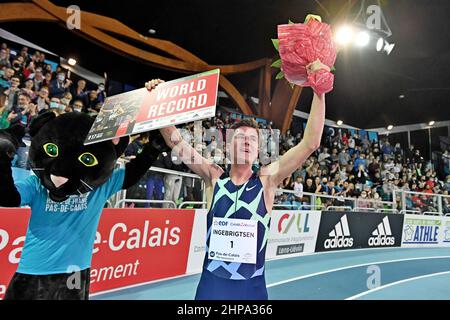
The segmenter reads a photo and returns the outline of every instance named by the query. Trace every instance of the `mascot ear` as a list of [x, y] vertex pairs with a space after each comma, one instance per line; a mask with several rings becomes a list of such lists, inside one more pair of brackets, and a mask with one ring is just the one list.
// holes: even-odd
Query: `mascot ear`
[[34, 137], [43, 126], [50, 121], [56, 118], [56, 116], [54, 112], [46, 112], [34, 119], [32, 121], [29, 128], [29, 133], [31, 137]]
[[15, 138], [18, 141], [14, 141], [15, 147], [17, 148], [26, 146], [23, 142], [22, 140], [25, 134], [25, 129], [23, 126], [19, 125], [15, 125], [11, 127], [7, 128], [9, 129], [4, 130], [12, 135], [11, 136]]
[[120, 138], [120, 140], [116, 139], [118, 140], [115, 139], [111, 142], [113, 142], [116, 153], [117, 158], [118, 158], [123, 154], [129, 143], [129, 136], [125, 136], [125, 137]]

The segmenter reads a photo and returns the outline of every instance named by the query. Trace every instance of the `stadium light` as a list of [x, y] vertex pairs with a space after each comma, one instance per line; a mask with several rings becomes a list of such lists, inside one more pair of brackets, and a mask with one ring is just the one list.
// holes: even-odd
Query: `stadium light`
[[72, 66], [76, 65], [77, 61], [75, 59], [71, 58], [68, 59], [68, 64]]
[[433, 126], [435, 123], [435, 121], [431, 121], [427, 124], [430, 126]]
[[353, 33], [354, 33], [353, 29], [349, 26], [343, 26], [339, 28], [336, 34], [336, 42], [341, 45], [347, 45], [352, 41], [353, 37]]
[[391, 131], [392, 130], [394, 126], [393, 125], [389, 125], [387, 128], [387, 130]]
[[343, 122], [342, 120], [338, 120], [337, 123], [338, 126], [342, 126]]
[[355, 42], [356, 46], [360, 47], [364, 47], [368, 45], [370, 41], [370, 36], [368, 32], [364, 31], [360, 31], [356, 36]]

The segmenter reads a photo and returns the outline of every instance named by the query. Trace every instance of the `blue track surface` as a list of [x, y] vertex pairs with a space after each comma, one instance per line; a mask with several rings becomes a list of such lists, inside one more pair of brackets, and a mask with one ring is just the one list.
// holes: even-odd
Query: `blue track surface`
[[[423, 248], [419, 249], [389, 248], [330, 252], [279, 260], [273, 260], [266, 263], [266, 280], [270, 299], [299, 299], [303, 300], [312, 299], [435, 299], [450, 299], [450, 248]], [[93, 296], [91, 299], [111, 299], [140, 300], [145, 299], [164, 300], [193, 299], [200, 275], [193, 275]], [[379, 273], [379, 282], [370, 281]], [[376, 282], [377, 288], [373, 287]]]

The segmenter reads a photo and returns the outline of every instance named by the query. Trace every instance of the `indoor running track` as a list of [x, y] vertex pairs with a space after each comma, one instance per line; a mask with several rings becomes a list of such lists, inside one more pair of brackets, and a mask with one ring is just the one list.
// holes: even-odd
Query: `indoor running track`
[[[311, 299], [315, 300], [328, 299], [336, 300], [349, 299], [396, 299], [405, 300], [428, 299], [450, 299], [450, 248], [382, 248], [378, 249], [369, 249], [349, 250], [320, 253], [285, 259], [266, 261], [266, 279], [270, 300], [284, 299], [305, 300]], [[101, 294], [93, 295], [90, 299], [97, 300], [190, 300], [194, 298], [200, 275], [196, 274], [148, 284]], [[380, 274], [378, 285], [374, 279]]]

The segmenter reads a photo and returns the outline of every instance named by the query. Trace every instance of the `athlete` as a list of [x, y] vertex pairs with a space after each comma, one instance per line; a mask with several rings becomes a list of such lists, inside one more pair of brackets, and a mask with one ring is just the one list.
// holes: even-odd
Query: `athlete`
[[[258, 157], [259, 145], [259, 135], [256, 123], [250, 120], [242, 120], [232, 126], [231, 147], [231, 163], [229, 170], [225, 171], [217, 165], [201, 156], [181, 135], [175, 127], [167, 127], [160, 130], [167, 144], [186, 165], [203, 179], [207, 188], [208, 202], [206, 253], [201, 278], [197, 288], [196, 300], [268, 300], [268, 295], [265, 280], [265, 252], [269, 230], [271, 213], [277, 186], [303, 164], [306, 159], [319, 147], [325, 120], [325, 95], [314, 94], [310, 114], [302, 141], [283, 155], [279, 160], [261, 168], [256, 173], [251, 169]], [[317, 61], [307, 66], [310, 73], [330, 68]], [[154, 89], [163, 80], [153, 80], [145, 84], [148, 89]]]

